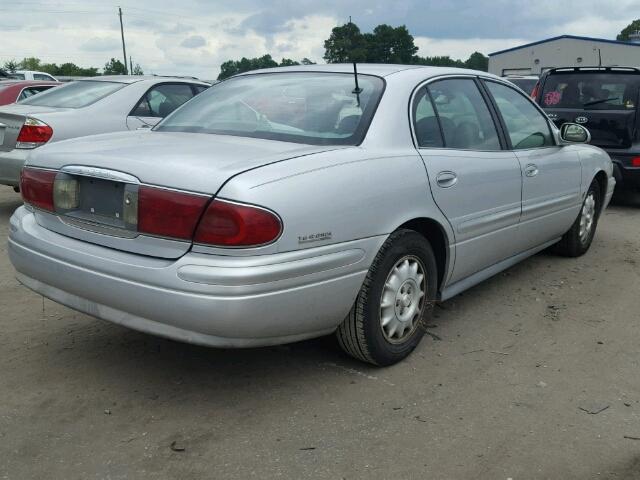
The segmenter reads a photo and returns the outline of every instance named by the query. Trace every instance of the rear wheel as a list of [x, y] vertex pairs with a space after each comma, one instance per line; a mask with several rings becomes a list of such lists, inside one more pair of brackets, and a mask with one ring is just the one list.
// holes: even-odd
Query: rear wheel
[[595, 179], [591, 184], [584, 200], [579, 214], [571, 228], [562, 238], [555, 247], [555, 251], [560, 254], [571, 257], [575, 257], [580, 256], [587, 252], [592, 242], [596, 229], [600, 210], [601, 200], [600, 187]]
[[419, 342], [424, 334], [426, 321], [431, 311], [437, 288], [437, 270], [435, 258], [429, 242], [421, 235], [414, 231], [402, 229], [395, 232], [388, 238], [378, 253], [365, 279], [355, 303], [347, 317], [338, 329], [336, 334], [340, 345], [348, 354], [360, 360], [381, 366], [394, 364], [409, 355]]

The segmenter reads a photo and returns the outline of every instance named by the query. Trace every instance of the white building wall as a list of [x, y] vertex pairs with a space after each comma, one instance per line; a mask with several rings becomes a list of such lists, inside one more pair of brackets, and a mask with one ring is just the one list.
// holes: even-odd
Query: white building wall
[[603, 66], [633, 66], [640, 67], [640, 44], [623, 44], [568, 38], [562, 38], [556, 40], [489, 56], [489, 72], [501, 76], [509, 74], [525, 75], [530, 74], [539, 74], [548, 68], [571, 66], [597, 66], [599, 61], [598, 56], [598, 48], [600, 52]]

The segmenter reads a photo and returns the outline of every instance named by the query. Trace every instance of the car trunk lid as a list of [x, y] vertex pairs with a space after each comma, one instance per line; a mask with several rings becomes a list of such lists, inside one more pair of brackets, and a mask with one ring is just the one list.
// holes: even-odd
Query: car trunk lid
[[338, 148], [334, 146], [313, 146], [267, 140], [204, 134], [139, 131], [102, 135], [89, 138], [71, 140], [34, 151], [29, 160], [29, 166], [59, 171], [55, 181], [69, 180], [73, 183], [73, 202], [69, 205], [57, 204], [55, 214], [39, 211], [37, 217], [40, 224], [58, 233], [125, 251], [167, 258], [178, 258], [188, 251], [192, 240], [139, 234], [137, 223], [138, 194], [141, 188], [158, 187], [171, 191], [188, 192], [194, 196], [213, 198], [226, 181], [238, 174], [267, 164]]

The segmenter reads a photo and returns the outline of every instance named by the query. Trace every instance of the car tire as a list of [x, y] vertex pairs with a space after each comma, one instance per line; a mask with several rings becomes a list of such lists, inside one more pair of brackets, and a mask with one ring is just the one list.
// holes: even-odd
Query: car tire
[[435, 257], [430, 244], [422, 235], [412, 230], [400, 229], [391, 234], [377, 254], [367, 274], [360, 291], [352, 308], [343, 322], [338, 328], [336, 334], [339, 344], [343, 350], [354, 358], [379, 366], [391, 365], [407, 357], [419, 343], [425, 332], [426, 323], [432, 311], [437, 289], [437, 269]]
[[591, 184], [588, 190], [577, 218], [570, 229], [554, 247], [554, 251], [561, 255], [569, 257], [577, 257], [582, 255], [588, 251], [594, 237], [600, 212], [601, 200], [601, 194], [599, 186], [595, 179]]

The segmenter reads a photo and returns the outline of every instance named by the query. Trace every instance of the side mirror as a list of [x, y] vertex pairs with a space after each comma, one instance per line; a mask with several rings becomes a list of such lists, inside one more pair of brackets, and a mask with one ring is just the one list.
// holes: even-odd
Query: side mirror
[[590, 132], [583, 126], [579, 124], [573, 123], [564, 123], [561, 127], [560, 132], [560, 136], [563, 141], [567, 143], [590, 143], [591, 138]]

